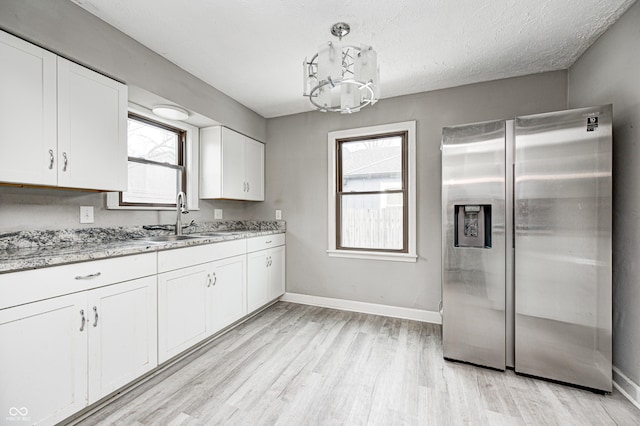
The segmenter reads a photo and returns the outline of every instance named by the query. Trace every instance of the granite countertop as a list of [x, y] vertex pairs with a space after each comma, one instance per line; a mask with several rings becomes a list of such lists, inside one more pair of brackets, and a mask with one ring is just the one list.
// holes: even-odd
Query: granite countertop
[[280, 233], [284, 233], [286, 229], [285, 221], [221, 221], [204, 223], [192, 223], [183, 230], [183, 235], [195, 235], [206, 232], [220, 232], [224, 235], [198, 237], [175, 241], [155, 242], [145, 241], [144, 238], [156, 236], [173, 234], [173, 225], [157, 225], [132, 227], [88, 228], [47, 231], [23, 231], [0, 234], [0, 273], [6, 273], [99, 259], [165, 250]]

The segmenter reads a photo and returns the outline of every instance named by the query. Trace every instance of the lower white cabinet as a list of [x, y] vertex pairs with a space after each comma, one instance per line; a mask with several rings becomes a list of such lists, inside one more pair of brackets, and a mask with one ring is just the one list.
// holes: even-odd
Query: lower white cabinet
[[69, 416], [157, 366], [156, 351], [156, 279], [152, 276], [100, 288], [52, 298], [7, 309], [0, 310], [0, 339], [3, 343], [3, 349], [0, 353], [0, 406], [6, 415], [31, 423], [52, 424]]
[[284, 233], [266, 237], [258, 237], [250, 240], [255, 240], [248, 245], [249, 249], [253, 248], [258, 249], [264, 245], [271, 248], [263, 249], [249, 252], [247, 256], [248, 270], [247, 282], [248, 304], [248, 311], [250, 312], [259, 308], [282, 295], [285, 291], [285, 246]]
[[0, 354], [0, 410], [3, 418], [15, 420], [16, 424], [33, 424], [37, 423], [54, 424], [86, 406], [87, 382], [87, 327], [80, 311], [86, 316], [86, 294], [73, 294], [11, 308], [0, 311], [0, 340], [2, 347]]
[[158, 277], [158, 362], [163, 362], [180, 353], [241, 318], [247, 313], [245, 284], [246, 256], [245, 254], [162, 273]]
[[89, 292], [88, 314], [89, 360], [89, 403], [92, 403], [156, 367], [157, 363], [157, 302], [156, 277], [152, 276], [96, 289]]
[[207, 337], [208, 333], [208, 287], [211, 277], [210, 264], [201, 264], [164, 273], [158, 275], [158, 361], [161, 363], [187, 349]]
[[246, 283], [246, 255], [242, 255], [217, 261], [212, 264], [212, 275], [211, 294], [209, 298], [211, 302], [211, 314], [212, 334], [226, 327], [241, 318], [247, 314]]

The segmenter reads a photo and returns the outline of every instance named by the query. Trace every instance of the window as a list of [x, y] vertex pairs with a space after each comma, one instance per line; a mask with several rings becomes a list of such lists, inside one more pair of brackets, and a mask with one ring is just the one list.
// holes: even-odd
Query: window
[[174, 210], [177, 192], [181, 190], [186, 193], [189, 210], [198, 210], [198, 143], [199, 129], [186, 123], [159, 118], [155, 116], [148, 110], [130, 102], [128, 121], [128, 190], [124, 192], [116, 192], [107, 194], [107, 208], [112, 209], [145, 210]]
[[182, 191], [186, 192], [185, 151], [185, 131], [152, 120], [129, 112], [128, 123], [128, 191], [120, 193], [120, 206], [151, 206], [170, 207], [174, 206], [177, 192]]
[[415, 237], [415, 121], [387, 125], [333, 132], [329, 133], [329, 256], [409, 261], [416, 261]]

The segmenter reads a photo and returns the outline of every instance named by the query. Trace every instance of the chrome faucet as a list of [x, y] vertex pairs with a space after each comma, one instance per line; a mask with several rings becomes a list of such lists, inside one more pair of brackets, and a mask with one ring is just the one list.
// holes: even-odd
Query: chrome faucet
[[176, 235], [182, 235], [182, 223], [181, 214], [188, 214], [189, 212], [187, 208], [186, 197], [185, 192], [181, 191], [177, 193], [176, 202], [176, 212], [177, 216], [175, 232]]

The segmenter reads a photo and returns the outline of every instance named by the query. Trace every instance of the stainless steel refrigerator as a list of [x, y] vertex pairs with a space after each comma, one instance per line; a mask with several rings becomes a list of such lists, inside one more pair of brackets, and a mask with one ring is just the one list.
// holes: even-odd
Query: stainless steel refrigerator
[[607, 392], [611, 392], [611, 380], [612, 186], [612, 106], [601, 106], [518, 117], [513, 120], [480, 123], [444, 128], [442, 146], [442, 240], [443, 262], [442, 286], [443, 344], [444, 357], [501, 370], [511, 366], [517, 372]]

